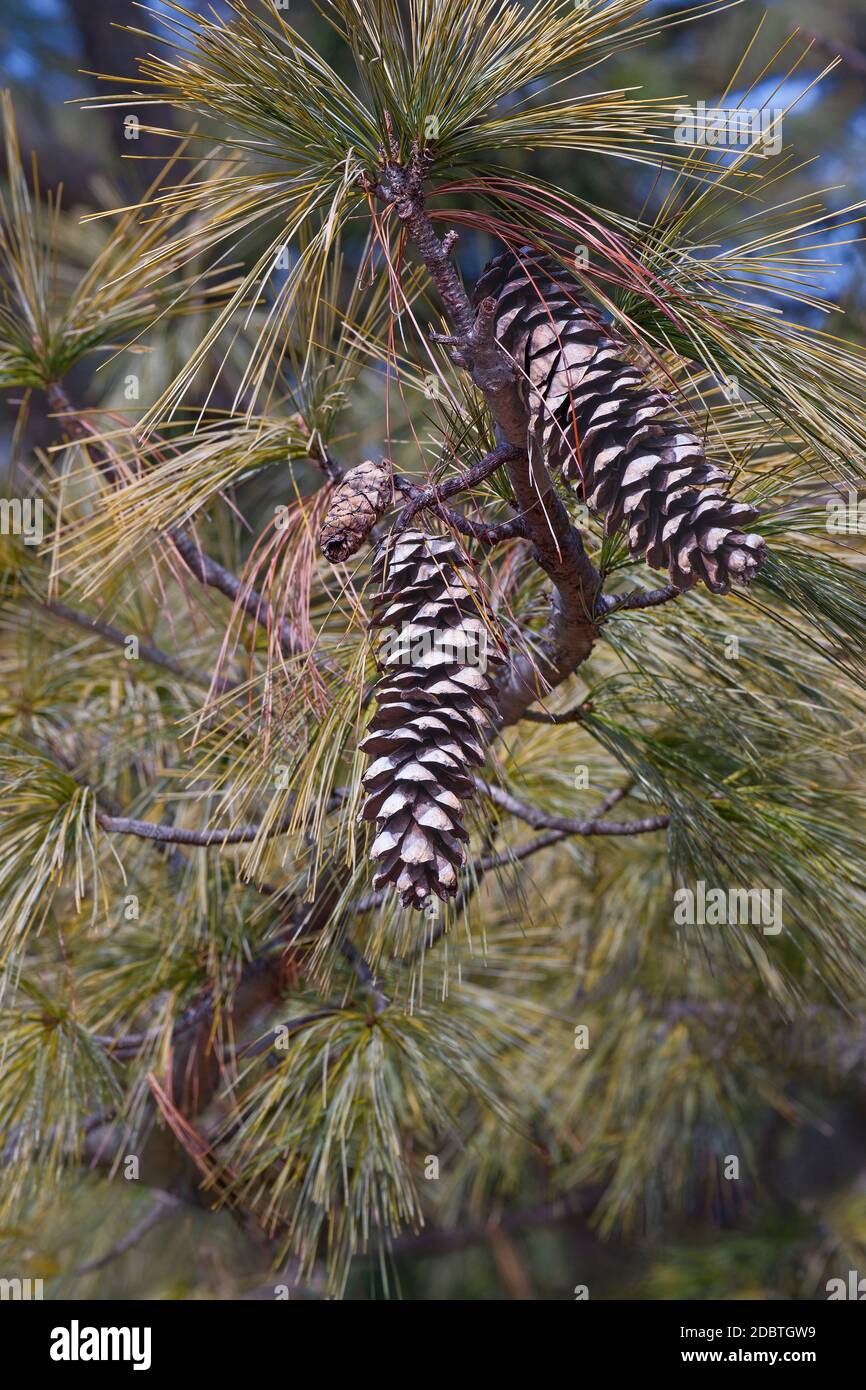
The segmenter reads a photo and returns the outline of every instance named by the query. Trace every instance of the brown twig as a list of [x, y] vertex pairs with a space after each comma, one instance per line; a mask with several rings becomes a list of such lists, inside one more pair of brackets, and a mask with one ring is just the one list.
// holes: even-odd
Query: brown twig
[[[252, 586], [248, 585], [207, 554], [193, 537], [179, 527], [170, 527], [166, 533], [194, 577], [205, 586], [214, 588], [236, 603], [264, 629], [269, 630], [273, 622], [272, 607]], [[83, 413], [74, 406], [64, 387], [59, 383], [51, 383], [46, 389], [49, 404], [62, 421], [71, 436], [84, 443], [97, 443]], [[286, 655], [307, 655], [306, 648], [299, 644], [287, 618], [279, 623], [278, 636], [281, 648]], [[104, 450], [98, 462], [99, 470], [109, 483], [119, 483], [118, 472], [109, 455]]]
[[[395, 488], [410, 498], [410, 504], [416, 511], [422, 506], [433, 512], [442, 520], [470, 538], [483, 544], [493, 545], [507, 539], [526, 535], [525, 523], [519, 517], [500, 523], [490, 523], [470, 518], [441, 501], [428, 497], [433, 489], [423, 490], [397, 474], [394, 478]], [[402, 512], [396, 524], [398, 529], [403, 527]]]
[[[183, 828], [120, 816], [111, 816], [97, 811], [96, 819], [99, 826], [107, 832], [129, 835], [158, 842], [196, 846], [229, 846], [253, 841], [262, 831], [262, 826], [249, 826], [232, 829], [214, 829], [205, 831]], [[269, 837], [288, 833], [290, 822], [284, 821], [265, 832]]]
[[87, 1275], [103, 1268], [139, 1245], [144, 1236], [175, 1209], [181, 1205], [180, 1199], [167, 1192], [157, 1192], [154, 1196], [150, 1208], [125, 1236], [118, 1240], [106, 1254], [74, 1269], [72, 1273], [76, 1276]]
[[344, 938], [339, 945], [341, 953], [351, 966], [361, 984], [371, 997], [376, 1015], [381, 1014], [389, 1006], [390, 1000], [384, 992], [378, 979], [369, 963], [363, 955], [348, 938]]
[[604, 815], [621, 799], [628, 794], [629, 788], [621, 788], [607, 796], [590, 819], [580, 819], [550, 814], [519, 800], [504, 789], [491, 784], [476, 776], [475, 783], [479, 791], [498, 806], [536, 829], [543, 830], [560, 831], [568, 835], [597, 836], [629, 836], [654, 832], [668, 827], [671, 819], [669, 813], [627, 822], [611, 822], [603, 819]]
[[681, 597], [685, 591], [673, 585], [669, 585], [651, 590], [636, 589], [621, 595], [603, 597], [598, 606], [599, 616], [606, 618], [615, 612], [627, 610], [638, 610], [657, 606]]
[[[630, 786], [618, 789], [606, 796], [589, 819], [579, 819], [552, 815], [522, 802], [503, 789], [490, 784], [477, 776], [474, 783], [479, 791], [511, 814], [544, 833], [516, 847], [477, 858], [472, 864], [467, 885], [456, 901], [457, 909], [463, 907], [478, 885], [477, 881], [484, 873], [525, 859], [545, 848], [571, 836], [635, 836], [667, 828], [672, 818], [667, 814], [625, 822], [613, 822], [603, 819], [608, 811], [628, 794]], [[376, 908], [384, 902], [389, 889], [381, 889], [363, 896], [355, 905], [354, 911], [359, 914]], [[425, 948], [440, 938], [443, 928], [424, 938]]]
[[395, 530], [403, 530], [420, 510], [437, 506], [451, 496], [475, 486], [489, 476], [505, 463], [510, 461], [520, 452], [508, 444], [502, 444], [493, 450], [457, 477], [450, 478], [437, 485], [416, 491], [411, 499], [402, 509], [395, 524]]
[[[45, 392], [50, 408], [60, 418], [70, 437], [84, 443], [94, 443], [91, 431], [84, 416], [73, 404], [61, 382], [53, 382], [46, 385]], [[97, 465], [101, 474], [110, 484], [117, 484], [119, 480], [118, 472], [108, 453], [103, 449]]]
[[[100, 637], [111, 645], [125, 647], [131, 634], [126, 633], [115, 627], [58, 601], [33, 598], [34, 602], [51, 615]], [[138, 657], [151, 665], [164, 669], [182, 679], [209, 688], [213, 685], [212, 680], [203, 673], [191, 671], [175, 658], [153, 645], [138, 639]], [[225, 693], [234, 685], [229, 679], [220, 677], [215, 685], [219, 693]]]
[[[514, 862], [519, 862], [550, 846], [568, 837], [571, 832], [563, 830], [548, 830], [521, 845], [481, 857], [473, 865], [474, 872], [479, 875], [500, 868], [504, 868]], [[468, 899], [468, 894], [461, 904], [461, 908]]]
[[[168, 531], [168, 535], [194, 577], [203, 585], [214, 588], [239, 605], [260, 626], [268, 631], [273, 621], [273, 612], [270, 603], [254, 588], [244, 582], [218, 562], [205, 553], [193, 536], [174, 526]], [[288, 619], [284, 617], [278, 626], [278, 637], [281, 649], [287, 655], [307, 655], [307, 649], [299, 643]]]
[[[180, 828], [170, 825], [111, 814], [98, 810], [96, 816], [98, 825], [107, 832], [125, 834], [161, 843], [184, 844], [194, 846], [208, 846], [231, 845], [250, 842], [263, 833], [269, 838], [289, 833], [292, 827], [292, 818], [287, 816], [276, 825], [265, 830], [261, 825], [255, 825], [230, 829], [197, 830]], [[345, 792], [338, 788], [330, 798], [326, 808], [328, 812], [338, 809], [345, 799]]]

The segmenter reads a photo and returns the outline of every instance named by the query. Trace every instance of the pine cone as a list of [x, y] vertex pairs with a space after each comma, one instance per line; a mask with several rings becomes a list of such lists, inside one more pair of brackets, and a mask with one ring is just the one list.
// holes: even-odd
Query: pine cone
[[668, 568], [672, 583], [683, 590], [702, 580], [715, 593], [727, 593], [732, 579], [751, 581], [764, 557], [762, 537], [741, 530], [758, 516], [753, 507], [726, 497], [719, 486], [729, 481], [728, 475], [706, 459], [699, 439], [678, 420], [670, 396], [645, 384], [641, 370], [625, 358], [626, 348], [587, 299], [578, 281], [548, 257], [522, 248], [520, 258], [509, 252], [490, 261], [475, 288], [474, 303], [488, 296], [497, 300], [496, 336], [515, 365], [534, 443], [554, 471], [557, 467], [594, 513], [605, 517], [605, 534], [613, 534], [625, 521], [629, 552], [655, 568]]
[[459, 547], [453, 539], [408, 529], [381, 542], [374, 559], [372, 575], [383, 587], [373, 598], [373, 625], [381, 629], [377, 658], [382, 675], [376, 690], [377, 708], [360, 748], [374, 759], [363, 780], [369, 796], [361, 815], [379, 827], [370, 855], [377, 865], [373, 887], [395, 884], [405, 906], [422, 907], [433, 892], [442, 900], [455, 894], [469, 836], [461, 821], [462, 803], [474, 793], [470, 769], [484, 762], [484, 745], [496, 714], [486, 669], [501, 658], [489, 650], [488, 633], [474, 578], [462, 563]]
[[327, 559], [334, 563], [343, 561], [356, 552], [388, 508], [392, 499], [392, 475], [390, 462], [386, 459], [379, 462], [367, 460], [348, 472], [334, 491], [320, 534], [320, 546]]

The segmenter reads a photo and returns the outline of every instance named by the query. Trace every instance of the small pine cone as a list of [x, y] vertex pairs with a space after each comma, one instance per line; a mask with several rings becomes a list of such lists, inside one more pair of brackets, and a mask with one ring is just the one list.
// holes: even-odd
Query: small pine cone
[[320, 534], [320, 547], [327, 559], [333, 563], [344, 561], [358, 550], [391, 503], [393, 494], [391, 463], [387, 459], [377, 462], [367, 460], [345, 474], [339, 485], [335, 488]]
[[729, 476], [706, 459], [700, 440], [678, 420], [669, 395], [646, 385], [640, 368], [627, 360], [625, 344], [604, 322], [575, 279], [550, 258], [523, 247], [520, 259], [511, 253], [498, 256], [487, 265], [473, 295], [476, 306], [485, 296], [497, 299], [496, 336], [515, 365], [534, 440], [551, 467], [576, 489], [593, 513], [605, 517], [605, 534], [613, 534], [625, 521], [629, 551], [655, 568], [668, 568], [672, 583], [683, 590], [702, 580], [712, 592], [727, 593], [732, 579], [751, 581], [765, 556], [762, 537], [742, 531], [758, 515], [750, 505], [727, 498], [721, 489]]
[[487, 669], [501, 659], [488, 649], [488, 632], [474, 577], [466, 568], [455, 540], [412, 529], [387, 538], [379, 546], [373, 564], [373, 578], [383, 586], [373, 599], [373, 625], [381, 630], [377, 654], [381, 675], [376, 691], [377, 707], [361, 749], [374, 759], [363, 778], [368, 797], [361, 816], [379, 829], [370, 853], [377, 866], [373, 881], [375, 888], [394, 883], [404, 905], [422, 907], [433, 892], [443, 900], [455, 894], [469, 836], [461, 821], [462, 803], [474, 793], [471, 767], [481, 765], [495, 713]]

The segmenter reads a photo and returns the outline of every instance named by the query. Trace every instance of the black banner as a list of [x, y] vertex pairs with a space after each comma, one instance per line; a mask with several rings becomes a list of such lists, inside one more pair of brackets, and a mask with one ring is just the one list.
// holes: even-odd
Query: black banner
[[[134, 1375], [203, 1374], [221, 1377], [284, 1364], [288, 1373], [297, 1374], [297, 1352], [305, 1346], [304, 1361], [316, 1355], [333, 1374], [334, 1350], [309, 1339], [324, 1326], [349, 1324], [353, 1340], [343, 1348], [353, 1359], [364, 1354], [365, 1341], [375, 1333], [379, 1357], [386, 1355], [388, 1318], [381, 1324], [370, 1303], [334, 1305], [318, 1314], [312, 1301], [275, 1297], [273, 1301], [108, 1303], [0, 1302], [0, 1319], [14, 1336], [27, 1368], [61, 1384], [71, 1376], [98, 1377], [100, 1371]], [[864, 1313], [842, 1298], [823, 1302], [576, 1302], [566, 1311], [525, 1310], [527, 1329], [547, 1338], [567, 1337], [565, 1349], [577, 1372], [594, 1361], [614, 1373], [621, 1370], [660, 1374], [676, 1368], [698, 1372], [712, 1366], [759, 1366], [773, 1370], [795, 1366], [825, 1374], [859, 1358], [865, 1328]], [[471, 1324], [449, 1326], [460, 1339], [463, 1362], [467, 1337], [474, 1342], [477, 1357], [488, 1372], [500, 1356], [513, 1357], [514, 1308], [506, 1326], [483, 1315], [478, 1329], [476, 1304]], [[393, 1309], [395, 1335], [404, 1334], [407, 1304]], [[435, 1305], [426, 1316], [438, 1317]], [[501, 1326], [500, 1337], [489, 1335]]]

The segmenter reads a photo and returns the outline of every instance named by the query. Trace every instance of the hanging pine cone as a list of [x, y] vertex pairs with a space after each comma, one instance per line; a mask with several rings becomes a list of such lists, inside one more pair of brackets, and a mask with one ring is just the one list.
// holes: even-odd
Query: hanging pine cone
[[488, 634], [475, 579], [465, 566], [455, 540], [412, 529], [384, 540], [376, 552], [372, 574], [383, 586], [373, 599], [373, 625], [381, 630], [377, 656], [382, 675], [376, 690], [377, 708], [360, 748], [374, 759], [363, 780], [369, 796], [362, 813], [364, 820], [376, 821], [378, 832], [370, 852], [377, 866], [373, 887], [395, 884], [405, 906], [422, 907], [433, 892], [442, 900], [455, 894], [469, 836], [461, 821], [462, 802], [474, 793], [470, 769], [484, 762], [484, 745], [496, 713], [486, 670], [500, 658], [488, 648]]
[[324, 555], [333, 563], [344, 561], [358, 550], [392, 502], [392, 475], [390, 462], [386, 459], [379, 462], [367, 460], [348, 472], [334, 491], [320, 534], [320, 546]]
[[602, 320], [577, 281], [550, 258], [523, 247], [519, 258], [510, 252], [497, 257], [487, 265], [473, 295], [476, 306], [486, 296], [497, 300], [496, 336], [515, 365], [530, 423], [532, 441], [554, 471], [558, 468], [594, 513], [605, 517], [605, 534], [613, 534], [625, 521], [629, 552], [655, 568], [668, 568], [672, 583], [683, 590], [702, 580], [715, 593], [727, 593], [732, 579], [751, 581], [764, 557], [762, 537], [741, 531], [758, 516], [752, 506], [726, 498], [719, 485], [729, 482], [728, 475], [706, 459], [699, 439], [678, 421], [670, 396], [645, 384], [641, 369], [625, 359], [625, 345]]

